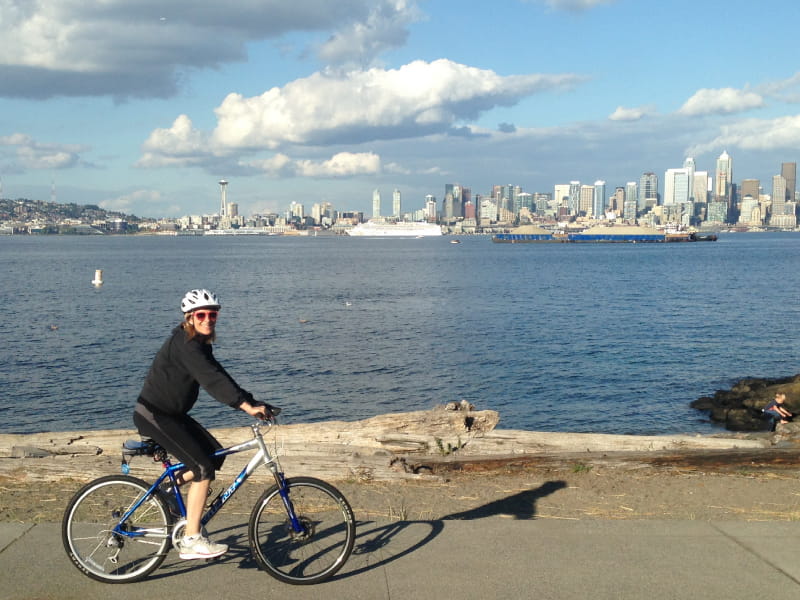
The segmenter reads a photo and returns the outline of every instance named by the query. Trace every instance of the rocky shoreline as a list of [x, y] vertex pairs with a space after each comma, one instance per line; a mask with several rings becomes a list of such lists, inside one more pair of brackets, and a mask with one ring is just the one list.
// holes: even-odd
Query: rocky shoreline
[[[713, 396], [700, 398], [690, 403], [691, 407], [708, 413], [709, 417], [713, 422], [721, 424], [730, 431], [768, 431], [771, 424], [763, 415], [762, 410], [774, 397], [777, 392], [786, 393], [786, 408], [794, 414], [800, 413], [800, 374], [782, 378], [745, 378], [738, 381], [728, 390], [717, 390]], [[792, 437], [800, 435], [800, 421], [780, 426], [777, 431], [785, 437]]]

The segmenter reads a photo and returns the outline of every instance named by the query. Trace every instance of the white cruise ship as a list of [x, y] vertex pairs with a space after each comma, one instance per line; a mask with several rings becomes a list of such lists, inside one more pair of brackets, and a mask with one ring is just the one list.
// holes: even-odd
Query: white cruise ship
[[417, 237], [442, 236], [441, 227], [435, 223], [398, 221], [398, 222], [378, 220], [371, 220], [357, 225], [348, 231], [348, 235], [360, 237]]

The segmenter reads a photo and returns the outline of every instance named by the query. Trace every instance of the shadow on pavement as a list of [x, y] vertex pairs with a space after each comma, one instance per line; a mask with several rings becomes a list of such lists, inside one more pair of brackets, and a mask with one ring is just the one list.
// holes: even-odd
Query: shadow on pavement
[[[566, 481], [549, 481], [537, 488], [524, 491], [472, 509], [447, 515], [438, 520], [422, 521], [400, 521], [384, 524], [367, 521], [358, 523], [355, 543], [352, 554], [345, 568], [331, 579], [346, 579], [386, 565], [411, 554], [432, 541], [442, 532], [447, 520], [473, 520], [496, 516], [510, 516], [516, 519], [535, 519], [537, 500], [566, 487]], [[250, 554], [245, 524], [220, 529], [217, 533], [220, 540], [231, 545], [231, 550], [220, 560], [236, 562], [239, 569], [259, 569]], [[214, 565], [200, 561], [181, 561], [167, 569], [152, 575], [151, 579], [174, 576], [191, 570]]]
[[468, 510], [444, 516], [441, 520], [472, 520], [501, 515], [510, 516], [516, 519], [533, 519], [536, 515], [536, 501], [566, 487], [567, 483], [563, 481], [549, 481], [537, 488], [529, 490]]

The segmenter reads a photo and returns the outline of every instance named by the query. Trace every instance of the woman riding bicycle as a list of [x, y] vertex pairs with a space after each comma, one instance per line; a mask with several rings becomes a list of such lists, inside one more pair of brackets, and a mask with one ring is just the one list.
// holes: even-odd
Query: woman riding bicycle
[[224, 458], [210, 459], [209, 455], [221, 448], [219, 442], [201, 425], [187, 414], [197, 401], [201, 385], [214, 399], [262, 420], [270, 416], [270, 406], [256, 403], [251, 394], [240, 387], [213, 356], [212, 343], [215, 339], [215, 325], [221, 306], [216, 296], [206, 289], [195, 289], [186, 293], [180, 304], [185, 320], [174, 329], [157, 354], [148, 373], [134, 411], [134, 423], [142, 436], [152, 438], [188, 468], [177, 477], [179, 485], [192, 480], [186, 502], [186, 524], [183, 538], [178, 545], [181, 559], [213, 558], [226, 553], [228, 546], [212, 542], [201, 532], [201, 517], [211, 483]]

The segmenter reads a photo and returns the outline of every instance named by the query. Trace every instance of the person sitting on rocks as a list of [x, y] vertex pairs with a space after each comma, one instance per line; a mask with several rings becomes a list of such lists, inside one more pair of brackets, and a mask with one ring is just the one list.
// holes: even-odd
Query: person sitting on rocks
[[794, 415], [783, 406], [786, 400], [786, 393], [777, 392], [774, 399], [764, 407], [763, 411], [765, 415], [772, 419], [772, 425], [771, 430], [774, 431], [778, 422], [782, 424], [788, 423]]

